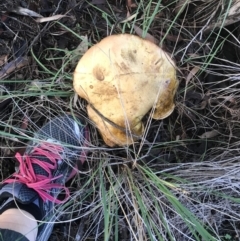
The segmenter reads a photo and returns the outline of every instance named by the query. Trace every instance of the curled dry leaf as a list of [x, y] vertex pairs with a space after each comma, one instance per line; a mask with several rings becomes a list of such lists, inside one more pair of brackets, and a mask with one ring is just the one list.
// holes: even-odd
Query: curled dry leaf
[[212, 138], [220, 134], [219, 133], [217, 130], [213, 130], [211, 131], [206, 132], [199, 136], [199, 138], [204, 139]]
[[188, 75], [186, 79], [186, 82], [189, 83], [189, 82], [193, 77], [194, 76], [195, 76], [200, 69], [200, 67], [198, 66], [194, 66], [196, 67], [192, 68]]

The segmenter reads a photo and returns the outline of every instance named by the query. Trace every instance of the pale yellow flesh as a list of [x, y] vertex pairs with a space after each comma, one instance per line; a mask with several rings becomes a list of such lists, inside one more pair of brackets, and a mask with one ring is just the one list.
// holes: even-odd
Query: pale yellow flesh
[[141, 120], [152, 107], [155, 108], [152, 117], [156, 119], [161, 119], [165, 118], [172, 113], [174, 106], [173, 100], [178, 84], [174, 63], [166, 53], [157, 46], [150, 42], [133, 35], [124, 34], [107, 37], [88, 50], [86, 54], [80, 60], [74, 73], [74, 89], [81, 97], [85, 99], [106, 118], [123, 128], [130, 129], [136, 137], [131, 138], [130, 136], [126, 135], [124, 131], [112, 126], [99, 116], [96, 112], [92, 111], [88, 108], [89, 117], [94, 121], [104, 138], [105, 143], [110, 146], [131, 144], [138, 136], [142, 135], [144, 128]]

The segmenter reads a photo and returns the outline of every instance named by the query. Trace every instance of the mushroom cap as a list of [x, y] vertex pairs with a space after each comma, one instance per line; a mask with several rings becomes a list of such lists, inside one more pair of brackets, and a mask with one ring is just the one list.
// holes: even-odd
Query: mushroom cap
[[75, 70], [73, 82], [74, 88], [79, 96], [87, 100], [89, 104], [87, 108], [89, 118], [95, 123], [101, 134], [106, 144], [110, 146], [131, 144], [143, 134], [144, 130], [144, 126], [141, 119], [152, 109], [151, 116], [155, 119], [163, 119], [169, 116], [174, 109], [174, 98], [178, 85], [178, 81], [176, 75], [175, 65], [167, 53], [153, 43], [134, 35], [126, 34], [108, 36], [89, 49], [80, 60]]

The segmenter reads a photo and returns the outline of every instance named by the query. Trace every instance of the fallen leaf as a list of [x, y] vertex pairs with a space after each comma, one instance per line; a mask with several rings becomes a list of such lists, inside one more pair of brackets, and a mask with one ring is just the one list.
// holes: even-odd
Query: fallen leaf
[[127, 5], [128, 9], [132, 10], [130, 9], [132, 8], [136, 8], [137, 7], [136, 3], [133, 3], [132, 0], [127, 0]]
[[0, 67], [4, 65], [7, 61], [8, 55], [4, 55], [0, 56]]
[[198, 137], [202, 139], [206, 139], [215, 137], [215, 136], [219, 135], [219, 132], [217, 130], [214, 130], [206, 132], [199, 136]]
[[201, 103], [199, 110], [200, 108], [200, 110], [205, 109], [208, 103], [209, 103], [209, 99], [211, 98], [211, 93], [209, 90], [205, 95], [202, 102]]
[[0, 72], [0, 79], [1, 79], [8, 75], [17, 69], [19, 69], [27, 65], [29, 65], [30, 61], [30, 58], [26, 56], [22, 57], [19, 57], [10, 62], [4, 66]]
[[206, 108], [208, 101], [207, 100], [203, 100], [201, 103], [200, 108], [198, 109], [202, 110]]
[[135, 14], [127, 16], [128, 17], [120, 22], [121, 23], [125, 23], [130, 21], [136, 17], [137, 15], [137, 13], [135, 13]]
[[189, 82], [193, 77], [193, 76], [197, 75], [196, 74], [200, 69], [200, 67], [199, 66], [195, 66], [189, 73], [186, 79], [186, 83], [190, 83]]
[[39, 18], [43, 17], [43, 16], [37, 13], [36, 12], [26, 8], [18, 7], [17, 8], [12, 10], [12, 12], [14, 12], [21, 15], [33, 17], [41, 17]]
[[138, 36], [139, 36], [155, 44], [157, 44], [158, 41], [150, 34], [148, 33], [145, 34], [147, 35], [143, 36], [143, 30], [139, 27], [134, 24], [134, 29]]
[[36, 19], [35, 21], [38, 23], [48, 22], [58, 20], [64, 17], [70, 17], [66, 15], [57, 14], [59, 15], [55, 15], [48, 17], [44, 17]]

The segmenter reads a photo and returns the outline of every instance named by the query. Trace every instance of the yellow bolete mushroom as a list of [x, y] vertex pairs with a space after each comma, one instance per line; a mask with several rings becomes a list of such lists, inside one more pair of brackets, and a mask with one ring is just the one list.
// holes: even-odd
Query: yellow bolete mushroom
[[88, 101], [87, 109], [89, 118], [95, 123], [101, 134], [106, 144], [110, 146], [131, 144], [143, 134], [144, 130], [144, 126], [141, 119], [152, 109], [151, 116], [155, 119], [163, 119], [169, 116], [174, 109], [174, 98], [178, 85], [178, 81], [176, 75], [175, 65], [167, 53], [153, 43], [136, 36], [128, 34], [120, 34], [107, 37], [89, 49], [80, 60], [74, 72], [74, 88], [78, 95]]

